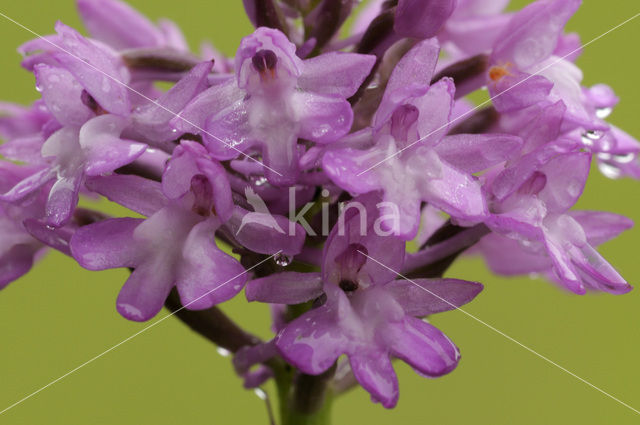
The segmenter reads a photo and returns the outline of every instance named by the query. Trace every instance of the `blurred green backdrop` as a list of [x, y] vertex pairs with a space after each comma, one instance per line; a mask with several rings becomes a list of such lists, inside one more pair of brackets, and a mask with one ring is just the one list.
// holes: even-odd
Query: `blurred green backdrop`
[[[267, 424], [264, 403], [251, 392], [246, 392], [232, 372], [229, 359], [219, 356], [212, 345], [189, 331], [178, 321], [170, 318], [0, 416], [0, 424]], [[455, 310], [432, 319], [460, 346], [464, 357], [458, 369], [448, 376], [435, 380], [421, 379], [407, 367], [398, 364], [401, 394], [398, 408], [388, 411], [371, 403], [366, 392], [358, 388], [335, 402], [334, 424], [360, 423], [377, 424], [632, 424], [640, 421], [635, 413]], [[0, 411], [148, 325], [124, 321], [115, 311], [114, 300], [127, 273], [121, 270], [95, 273], [84, 270], [62, 255], [52, 252], [29, 274], [0, 293]], [[567, 294], [542, 281], [492, 277], [479, 260], [468, 259], [458, 262], [448, 275], [485, 282], [486, 290], [466, 310], [640, 410], [640, 334], [639, 329], [640, 295], [637, 290], [625, 296], [591, 295], [581, 297]], [[640, 137], [637, 42], [640, 38], [640, 18], [588, 46], [578, 63], [585, 71], [585, 84], [609, 83], [623, 99], [610, 121]], [[233, 53], [241, 37], [252, 31], [239, 0], [196, 1], [132, 0], [132, 4], [152, 18], [169, 17], [180, 25], [195, 49], [203, 38], [212, 41], [227, 54]], [[33, 77], [19, 67], [15, 47], [33, 36], [0, 16], [0, 99], [26, 103], [36, 99]], [[56, 19], [80, 28], [73, 0], [21, 0], [1, 3], [0, 11], [40, 34], [51, 33]], [[610, 182], [594, 171], [579, 207], [587, 209], [606, 209], [640, 220], [640, 184], [627, 180]], [[640, 11], [637, 1], [612, 2], [588, 0], [570, 23], [568, 29], [580, 32], [585, 43]], [[638, 249], [640, 230], [635, 228], [601, 250], [633, 285], [640, 281]], [[269, 337], [269, 320], [266, 307], [246, 304], [241, 296], [223, 308], [242, 324], [264, 337]], [[521, 7], [528, 1], [513, 1], [512, 8]]]

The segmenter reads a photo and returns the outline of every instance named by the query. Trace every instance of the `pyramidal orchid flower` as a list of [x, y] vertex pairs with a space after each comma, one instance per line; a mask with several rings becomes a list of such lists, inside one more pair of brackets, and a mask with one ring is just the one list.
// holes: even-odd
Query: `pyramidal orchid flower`
[[[58, 22], [56, 27], [58, 35], [53, 38], [66, 50], [60, 51], [51, 46], [39, 45], [50, 50], [37, 55], [41, 63], [30, 62], [36, 77], [37, 86], [42, 92], [44, 103], [57, 122], [57, 128], [42, 145], [40, 154], [45, 165], [36, 172], [22, 180], [0, 197], [7, 202], [20, 200], [50, 181], [54, 181], [47, 203], [47, 222], [53, 226], [62, 226], [70, 219], [73, 209], [77, 203], [80, 189], [84, 176], [93, 176], [110, 172], [133, 161], [145, 151], [146, 145], [132, 141], [121, 140], [120, 135], [128, 124], [129, 104], [127, 89], [115, 79], [114, 75], [126, 81], [126, 74], [122, 72], [118, 58], [107, 50], [93, 44], [74, 30]], [[85, 58], [81, 62], [78, 57]]]
[[[162, 193], [160, 183], [131, 176], [95, 178], [91, 184], [97, 191], [107, 194], [135, 211], [148, 216], [148, 219], [124, 218], [110, 219], [83, 227], [76, 232], [71, 241], [71, 250], [75, 259], [84, 267], [93, 270], [126, 267], [132, 268], [133, 272], [123, 287], [118, 297], [117, 306], [119, 312], [129, 320], [144, 321], [156, 315], [163, 305], [171, 289], [176, 285], [183, 305], [191, 309], [204, 309], [229, 299], [237, 294], [243, 287], [246, 277], [239, 262], [216, 246], [214, 233], [221, 225], [220, 218], [212, 212], [219, 197], [205, 175], [197, 174], [191, 178], [189, 191], [177, 200], [167, 199]], [[117, 187], [126, 182], [126, 192]]]
[[581, 5], [581, 0], [539, 0], [515, 14], [497, 40], [490, 57], [487, 77], [489, 92], [497, 109], [501, 112], [508, 112], [525, 108], [540, 102], [556, 102], [561, 99], [567, 108], [565, 120], [572, 122], [575, 126], [584, 126], [589, 128], [594, 125], [593, 118], [586, 109], [581, 87], [582, 71], [567, 58], [557, 56], [555, 51], [563, 38], [564, 25]]
[[[445, 138], [451, 117], [455, 87], [452, 81], [446, 78], [432, 85], [428, 86], [440, 49], [432, 39], [418, 44], [399, 62], [390, 79], [374, 120], [374, 127], [362, 131], [370, 135], [373, 146], [365, 150], [350, 148], [328, 149], [323, 158], [324, 169], [334, 182], [347, 191], [358, 194], [381, 190], [384, 200], [393, 208], [397, 208], [399, 214], [389, 211], [384, 214], [401, 220], [382, 222], [386, 230], [406, 239], [415, 237], [419, 228], [421, 202], [428, 202], [463, 222], [482, 221], [488, 214], [480, 185], [470, 173], [479, 171], [505, 159], [509, 154], [517, 151], [521, 142], [516, 137], [505, 135], [485, 136], [464, 135]], [[457, 166], [470, 166], [470, 172]]]
[[[499, 193], [497, 199], [492, 205], [493, 216], [485, 223], [495, 232], [517, 240], [531, 253], [548, 257], [553, 265], [553, 273], [567, 289], [579, 294], [584, 294], [587, 288], [614, 293], [626, 293], [632, 288], [619, 274], [589, 243], [589, 236], [579, 222], [567, 212], [575, 203], [583, 191], [592, 158], [588, 153], [575, 152], [558, 154], [528, 170], [525, 159], [514, 167], [523, 167], [517, 174], [521, 179], [514, 182], [513, 173], [504, 172], [493, 181], [494, 194]], [[589, 217], [582, 216], [591, 229]], [[627, 221], [621, 221], [622, 228], [629, 226]]]
[[[283, 33], [272, 29], [260, 28], [243, 40], [236, 56], [236, 79], [211, 87], [193, 100], [180, 115], [187, 120], [175, 120], [175, 126], [180, 132], [201, 134], [208, 149], [214, 157], [222, 160], [235, 158], [241, 152], [247, 152], [256, 147], [261, 154], [266, 168], [265, 174], [271, 183], [279, 185], [291, 184], [298, 176], [298, 138], [324, 144], [332, 142], [345, 135], [349, 131], [353, 118], [353, 113], [346, 98], [352, 95], [368, 74], [375, 60], [372, 56], [334, 52], [307, 60], [300, 60], [295, 53], [295, 45], [289, 41]], [[189, 123], [196, 124], [206, 132], [194, 128]]]
[[454, 370], [460, 357], [457, 347], [439, 330], [420, 317], [456, 308], [472, 300], [482, 289], [481, 284], [451, 279], [420, 279], [414, 282], [397, 279], [393, 270], [401, 269], [404, 255], [404, 241], [392, 236], [379, 236], [374, 233], [376, 205], [380, 201], [375, 195], [357, 199], [366, 209], [345, 208], [342, 224], [337, 224], [329, 236], [325, 246], [321, 273], [305, 273], [285, 272], [249, 282], [246, 291], [248, 300], [274, 303], [293, 304], [314, 300], [312, 309], [281, 328], [275, 340], [276, 347], [285, 359], [305, 373], [318, 375], [330, 368], [343, 353], [347, 355], [354, 375], [363, 387], [372, 394], [372, 399], [389, 408], [395, 406], [398, 398], [398, 382], [389, 357], [399, 357], [421, 374], [432, 377], [440, 376]]

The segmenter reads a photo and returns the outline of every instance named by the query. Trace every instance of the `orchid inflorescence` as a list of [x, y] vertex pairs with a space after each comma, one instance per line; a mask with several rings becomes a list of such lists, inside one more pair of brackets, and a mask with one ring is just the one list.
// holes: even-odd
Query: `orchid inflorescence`
[[[538, 0], [516, 13], [504, 11], [509, 0], [373, 0], [360, 9], [356, 0], [243, 0], [255, 31], [241, 40], [235, 58], [228, 58], [206, 43], [199, 54], [191, 53], [178, 27], [166, 19], [155, 24], [119, 0], [77, 0], [89, 38], [58, 21], [54, 33], [21, 45], [22, 66], [33, 73], [41, 97], [29, 107], [0, 103], [0, 135], [7, 141], [0, 146], [0, 288], [24, 275], [45, 250], [54, 248], [90, 270], [128, 268], [132, 271], [117, 297], [117, 311], [128, 320], [148, 321], [166, 305], [185, 323], [234, 355], [234, 366], [248, 388], [256, 388], [272, 377], [284, 391], [281, 403], [298, 415], [310, 415], [322, 405], [326, 391], [338, 393], [356, 381], [387, 409], [397, 405], [399, 390], [391, 359], [401, 359], [422, 375], [434, 378], [453, 371], [461, 358], [457, 346], [425, 318], [470, 303], [484, 288], [480, 283], [442, 277], [446, 269], [465, 251], [483, 256], [492, 272], [504, 275], [540, 274], [576, 295], [596, 290], [622, 295], [632, 288], [594, 248], [632, 226], [631, 220], [613, 213], [571, 210], [582, 194], [593, 160], [605, 176], [640, 178], [640, 142], [605, 121], [619, 100], [608, 85], [581, 86], [582, 74], [574, 62], [582, 50], [577, 34], [565, 34], [564, 25], [580, 6], [580, 0]], [[245, 290], [246, 299], [271, 305], [275, 338], [264, 342], [240, 328], [215, 307]], [[133, 217], [111, 217], [98, 210], [77, 207], [80, 196], [104, 197], [130, 210]], [[492, 100], [476, 107], [467, 96], [487, 88]], [[357, 11], [348, 33], [341, 27]], [[162, 91], [159, 82], [172, 84]]]

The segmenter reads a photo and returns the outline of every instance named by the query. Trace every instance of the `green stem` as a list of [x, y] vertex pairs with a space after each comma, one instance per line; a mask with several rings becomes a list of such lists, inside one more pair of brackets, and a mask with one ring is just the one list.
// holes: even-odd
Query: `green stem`
[[275, 371], [275, 377], [278, 393], [280, 411], [281, 425], [331, 425], [331, 409], [333, 398], [329, 383], [335, 373], [335, 367], [331, 368], [323, 374], [315, 376], [303, 374], [288, 366], [284, 366]]

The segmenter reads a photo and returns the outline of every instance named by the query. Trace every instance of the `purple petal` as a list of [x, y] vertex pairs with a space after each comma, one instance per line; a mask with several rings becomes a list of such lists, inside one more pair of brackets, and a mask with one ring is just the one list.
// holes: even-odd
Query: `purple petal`
[[351, 53], [337, 52], [329, 52], [304, 61], [302, 74], [298, 80], [298, 87], [304, 91], [327, 95], [332, 95], [347, 98], [354, 94], [369, 74], [376, 60], [375, 56]]
[[166, 205], [166, 199], [162, 192], [160, 183], [138, 176], [132, 175], [114, 175], [108, 176], [88, 178], [85, 185], [91, 190], [96, 192], [106, 197], [110, 200], [145, 216], [149, 217]]
[[490, 82], [488, 86], [492, 102], [494, 106], [499, 112], [504, 113], [519, 110], [538, 103], [546, 99], [554, 84], [546, 78], [540, 75], [533, 75], [521, 73], [513, 73], [503, 77], [497, 81]]
[[190, 102], [178, 116], [174, 118], [171, 122], [172, 127], [180, 134], [184, 133], [203, 134], [207, 119], [211, 116], [214, 116], [220, 112], [243, 99], [245, 95], [244, 91], [238, 89], [235, 79], [228, 82], [211, 87], [201, 93]]
[[318, 273], [283, 272], [250, 281], [247, 285], [245, 292], [248, 301], [257, 301], [278, 304], [299, 304], [316, 298], [323, 294], [321, 275]]
[[432, 144], [442, 139], [447, 132], [449, 128], [455, 95], [455, 85], [451, 78], [445, 77], [430, 87], [426, 95], [420, 97], [410, 102], [418, 108], [420, 114], [417, 123], [417, 127], [421, 142], [415, 146]]
[[483, 285], [479, 283], [453, 279], [416, 279], [412, 281], [404, 280], [397, 280], [389, 283], [386, 288], [394, 297], [403, 308], [408, 316], [425, 316], [454, 309], [470, 302], [483, 290]]
[[265, 174], [270, 183], [279, 186], [286, 186], [294, 184], [299, 174], [298, 161], [297, 136], [284, 130], [276, 134], [268, 134], [269, 139], [264, 141], [263, 148], [263, 152], [264, 162], [267, 168]]
[[428, 39], [419, 43], [403, 56], [394, 69], [390, 77], [379, 107], [374, 118], [374, 126], [379, 127], [388, 121], [396, 107], [411, 97], [415, 97], [424, 94], [430, 85], [434, 73], [440, 50], [439, 45], [436, 39]]
[[205, 145], [212, 156], [217, 159], [222, 161], [236, 158], [244, 151], [255, 145], [258, 141], [253, 133], [249, 120], [249, 113], [244, 102], [236, 102], [235, 104], [216, 115], [211, 116], [206, 122], [204, 128], [204, 139]]
[[469, 173], [474, 173], [482, 171], [502, 162], [513, 159], [519, 154], [523, 143], [519, 137], [505, 134], [461, 134], [447, 137], [434, 148], [440, 157], [440, 158], [457, 168]]
[[119, 50], [134, 48], [160, 46], [163, 40], [160, 33], [148, 19], [127, 4], [116, 0], [77, 0], [77, 6], [83, 22], [91, 36]]
[[353, 121], [353, 111], [349, 102], [341, 98], [331, 96], [323, 96], [309, 93], [299, 92], [294, 97], [296, 112], [299, 118], [300, 128], [298, 135], [299, 137], [320, 143], [327, 143], [335, 141], [347, 134], [351, 128]]
[[579, 153], [572, 153], [559, 156], [553, 159], [543, 166], [540, 171], [545, 174], [547, 182], [545, 186], [538, 194], [538, 198], [544, 201], [548, 209], [555, 212], [563, 212], [567, 210], [575, 204], [583, 192], [590, 169], [591, 155], [585, 152]]
[[1, 195], [0, 196], [0, 200], [11, 202], [19, 200], [32, 193], [40, 188], [55, 177], [55, 172], [47, 167], [34, 173], [22, 180], [7, 192]]
[[521, 137], [525, 140], [524, 152], [530, 152], [542, 146], [550, 141], [556, 140], [560, 134], [562, 125], [566, 111], [566, 107], [562, 101], [559, 101], [544, 108], [534, 119], [528, 118], [529, 122], [520, 133]]
[[387, 331], [385, 337], [394, 356], [398, 357], [426, 376], [437, 377], [451, 372], [457, 365], [460, 358], [460, 352], [453, 342], [434, 326], [420, 319], [407, 316], [403, 322], [389, 324], [385, 327]]
[[70, 219], [79, 199], [79, 192], [83, 177], [81, 172], [68, 176], [59, 176], [50, 191], [46, 206], [47, 224], [55, 227], [59, 227], [65, 224]]
[[33, 264], [35, 252], [34, 247], [27, 245], [20, 244], [14, 246], [7, 252], [0, 256], [0, 289], [2, 289], [28, 272], [31, 268]]
[[608, 212], [592, 211], [571, 211], [567, 213], [580, 224], [584, 231], [590, 244], [596, 246], [604, 243], [616, 237], [623, 232], [632, 228], [634, 224], [632, 220], [624, 216]]
[[327, 370], [345, 350], [350, 345], [350, 339], [340, 330], [339, 319], [345, 315], [344, 311], [350, 311], [349, 301], [343, 293], [336, 293], [337, 300], [331, 298], [323, 306], [310, 310], [288, 324], [282, 329], [276, 337], [276, 346], [285, 360], [307, 374], [317, 375]]
[[9, 160], [34, 164], [40, 162], [41, 158], [39, 158], [41, 149], [44, 142], [44, 137], [40, 133], [33, 136], [27, 136], [13, 139], [0, 144], [0, 154]]
[[578, 271], [584, 283], [591, 288], [615, 294], [624, 294], [634, 289], [594, 248], [587, 244], [581, 247], [581, 255], [572, 257], [572, 260]]
[[374, 401], [379, 401], [386, 408], [391, 408], [396, 405], [399, 397], [398, 381], [390, 360], [387, 354], [381, 351], [363, 349], [349, 355], [349, 359], [352, 371], [355, 377], [362, 387], [370, 393]]
[[[506, 13], [491, 15], [489, 13], [475, 16], [462, 17], [459, 19], [453, 17], [449, 19], [438, 38], [444, 42], [451, 42], [464, 53], [470, 56], [485, 52], [490, 51], [501, 33], [510, 20], [511, 15]], [[489, 12], [485, 9], [481, 9], [482, 12]], [[491, 6], [496, 5], [493, 2]]]
[[24, 227], [34, 238], [48, 246], [53, 248], [67, 255], [71, 256], [71, 252], [69, 246], [70, 240], [74, 233], [70, 228], [64, 228], [52, 229], [41, 221], [30, 218], [23, 222]]
[[247, 198], [254, 208], [255, 212], [249, 212], [236, 206], [227, 225], [232, 232], [235, 239], [241, 244], [250, 250], [259, 253], [272, 255], [281, 252], [286, 255], [292, 256], [300, 253], [306, 236], [305, 229], [298, 223], [293, 223], [283, 216], [270, 214], [264, 202], [254, 193], [255, 196], [248, 194]]
[[394, 29], [399, 36], [421, 39], [433, 37], [440, 29], [453, 12], [456, 6], [456, 0], [399, 0], [395, 16]]
[[131, 109], [123, 66], [118, 57], [113, 53], [83, 37], [77, 31], [59, 22], [56, 26], [56, 30], [61, 37], [62, 45], [66, 52], [53, 54], [56, 59], [65, 69], [72, 73], [101, 107], [110, 112], [118, 115], [125, 116], [129, 114]]
[[182, 261], [179, 268], [177, 280], [177, 287], [182, 303], [186, 308], [194, 310], [205, 309], [230, 299], [242, 290], [247, 278], [244, 267], [235, 259], [218, 248], [215, 243], [215, 231], [219, 225], [216, 220], [209, 219], [194, 226], [186, 239], [182, 253]]
[[168, 92], [164, 94], [155, 102], [145, 106], [139, 111], [135, 113], [133, 118], [136, 131], [140, 132], [142, 136], [151, 141], [163, 142], [175, 139], [176, 135], [169, 124], [172, 119], [185, 108], [188, 103], [207, 88], [207, 77], [211, 71], [213, 64], [210, 60], [197, 65], [186, 75], [171, 88]]
[[37, 64], [34, 69], [37, 85], [42, 91], [42, 95], [47, 108], [58, 121], [63, 125], [80, 126], [94, 116], [93, 112], [82, 103], [81, 98], [83, 88], [77, 81], [73, 75], [65, 69], [53, 67], [43, 64]]
[[132, 142], [120, 139], [120, 133], [127, 126], [128, 122], [120, 117], [108, 114], [99, 116], [89, 121], [80, 129], [79, 142], [86, 156], [85, 172], [89, 177], [111, 172], [130, 163], [143, 154], [146, 149], [146, 144]]
[[507, 276], [520, 275], [532, 273], [541, 273], [549, 270], [552, 266], [552, 262], [543, 251], [538, 253], [525, 251], [517, 240], [509, 238], [494, 233], [486, 236], [477, 244], [478, 250], [484, 257], [488, 266], [494, 273]]
[[384, 153], [377, 149], [373, 149], [364, 151], [348, 148], [344, 149], [332, 150], [327, 150], [323, 157], [322, 161], [323, 169], [332, 180], [343, 189], [353, 193], [367, 193], [381, 188], [378, 176], [373, 170], [367, 171], [373, 165], [385, 159]]
[[70, 246], [72, 255], [81, 266], [90, 270], [102, 270], [123, 267], [136, 267], [139, 258], [140, 246], [134, 241], [134, 230], [145, 220], [130, 218], [116, 218], [95, 223], [79, 228], [71, 239]]
[[581, 0], [539, 0], [523, 9], [513, 16], [509, 24], [498, 38], [492, 56], [492, 62], [513, 63], [521, 70], [547, 59], [554, 51], [563, 32], [565, 24], [580, 6]]
[[[486, 218], [488, 211], [484, 195], [478, 181], [468, 174], [460, 171], [444, 162], [440, 162], [440, 174], [435, 178], [430, 179], [428, 184], [421, 188], [423, 199], [432, 204], [437, 208], [459, 219], [475, 221]], [[418, 149], [415, 159], [414, 169], [427, 169], [418, 165], [422, 163], [426, 166], [433, 164], [428, 159], [428, 154]]]
[[153, 262], [147, 262], [142, 264], [135, 269], [127, 280], [119, 293], [116, 304], [118, 312], [124, 317], [133, 321], [145, 321], [150, 319], [156, 315], [163, 307], [166, 300], [174, 284], [173, 273], [171, 266], [165, 263], [156, 264]]
[[213, 197], [216, 215], [224, 222], [228, 220], [233, 213], [234, 206], [231, 189], [227, 177], [227, 173], [221, 164], [208, 158], [199, 158], [195, 161], [198, 168], [207, 178], [212, 186], [213, 192]]

